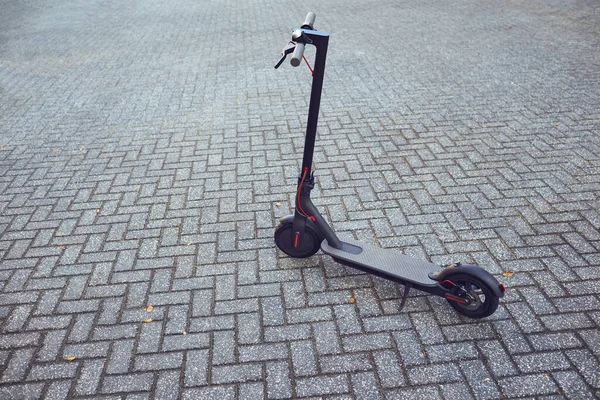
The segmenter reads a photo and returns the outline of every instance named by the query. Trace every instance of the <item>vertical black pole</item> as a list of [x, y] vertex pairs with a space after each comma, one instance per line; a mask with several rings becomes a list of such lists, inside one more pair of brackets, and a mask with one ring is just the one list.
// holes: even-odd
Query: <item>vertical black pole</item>
[[312, 169], [312, 165], [317, 129], [321, 96], [325, 69], [329, 35], [311, 35], [308, 30], [307, 36], [313, 40], [316, 48], [316, 53], [314, 70], [308, 116], [304, 154], [303, 158], [302, 171], [308, 168], [309, 174]]

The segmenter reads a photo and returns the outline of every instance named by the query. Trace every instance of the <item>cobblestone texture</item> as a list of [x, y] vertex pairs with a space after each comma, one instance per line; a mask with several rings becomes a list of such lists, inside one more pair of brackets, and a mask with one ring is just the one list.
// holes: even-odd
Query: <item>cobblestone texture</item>
[[[0, 0], [0, 397], [4, 399], [55, 398], [289, 398], [294, 397], [476, 399], [535, 397], [585, 399], [600, 396], [600, 51], [600, 8], [597, 1], [431, 0], [290, 2], [286, 1], [39, 1], [13, 2]], [[442, 264], [458, 261], [477, 263], [499, 278], [508, 290], [496, 314], [485, 320], [469, 321], [456, 314], [443, 300], [413, 293], [402, 312], [397, 311], [402, 288], [335, 264], [320, 254], [305, 260], [291, 260], [275, 249], [272, 237], [278, 218], [292, 212], [311, 80], [306, 68], [272, 69], [291, 31], [310, 9], [317, 13], [316, 26], [332, 32], [315, 160], [318, 183], [312, 197], [341, 236], [358, 238]]]

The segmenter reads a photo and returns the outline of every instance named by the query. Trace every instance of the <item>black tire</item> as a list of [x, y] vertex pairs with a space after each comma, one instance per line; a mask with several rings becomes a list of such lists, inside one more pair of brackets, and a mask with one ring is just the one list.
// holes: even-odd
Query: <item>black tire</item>
[[468, 305], [447, 299], [447, 300], [454, 309], [464, 316], [475, 319], [482, 318], [492, 315], [496, 310], [499, 304], [499, 298], [488, 285], [479, 279], [468, 274], [463, 274], [458, 273], [449, 275], [445, 278], [466, 291], [472, 303]]
[[320, 248], [321, 239], [317, 232], [313, 228], [308, 225], [305, 226], [305, 231], [301, 236], [297, 247], [293, 246], [292, 232], [293, 228], [292, 223], [287, 223], [282, 225], [281, 225], [276, 229], [274, 237], [277, 247], [286, 254], [294, 258], [306, 258], [311, 256], [318, 252]]

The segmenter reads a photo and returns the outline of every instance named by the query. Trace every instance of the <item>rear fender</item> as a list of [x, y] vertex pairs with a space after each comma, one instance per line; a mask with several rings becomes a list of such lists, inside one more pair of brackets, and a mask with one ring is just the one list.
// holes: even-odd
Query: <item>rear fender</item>
[[449, 266], [438, 272], [429, 274], [430, 278], [436, 281], [441, 282], [452, 274], [456, 274], [458, 273], [470, 275], [480, 280], [489, 286], [496, 296], [500, 297], [504, 297], [504, 287], [499, 283], [495, 277], [485, 270], [480, 267], [474, 265], [456, 264], [455, 265]]

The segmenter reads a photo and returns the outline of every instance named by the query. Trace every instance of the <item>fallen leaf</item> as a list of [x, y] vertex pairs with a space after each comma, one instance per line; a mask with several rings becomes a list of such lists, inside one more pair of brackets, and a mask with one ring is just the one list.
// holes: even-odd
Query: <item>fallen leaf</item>
[[187, 242], [187, 246], [191, 246], [192, 244], [190, 241], [188, 244]]
[[149, 323], [153, 321], [150, 317], [149, 319], [144, 320], [143, 322], [145, 323]]
[[153, 307], [152, 305], [148, 305], [146, 309], [147, 312], [151, 312], [153, 311]]
[[504, 277], [511, 277], [516, 273], [514, 272], [506, 272], [502, 274]]
[[100, 209], [97, 209], [96, 212], [99, 213], [100, 213]]
[[276, 206], [279, 207], [281, 206], [281, 203], [276, 203]]
[[67, 249], [66, 248], [65, 246], [60, 246], [60, 247], [63, 251]]
[[482, 381], [487, 382], [491, 381], [491, 379], [490, 378], [486, 378]]
[[54, 153], [58, 153], [59, 151], [59, 149], [53, 149], [52, 152]]
[[355, 298], [351, 297], [353, 298], [350, 298], [350, 303], [353, 304], [355, 303]]
[[60, 232], [58, 232], [57, 235], [59, 237], [61, 237], [63, 234]]
[[547, 375], [544, 377], [548, 380], [550, 380], [550, 376], [548, 375]]
[[72, 356], [68, 357], [66, 357], [65, 360], [68, 361], [72, 361], [76, 359], [76, 357]]
[[187, 332], [185, 331], [182, 332], [183, 335], [187, 335]]

